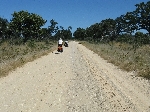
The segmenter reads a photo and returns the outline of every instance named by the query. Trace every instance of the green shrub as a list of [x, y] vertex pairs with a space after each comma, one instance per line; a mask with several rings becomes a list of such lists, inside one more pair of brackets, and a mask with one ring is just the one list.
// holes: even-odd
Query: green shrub
[[36, 44], [34, 40], [29, 40], [27, 43], [28, 47], [33, 48], [37, 47], [36, 46]]

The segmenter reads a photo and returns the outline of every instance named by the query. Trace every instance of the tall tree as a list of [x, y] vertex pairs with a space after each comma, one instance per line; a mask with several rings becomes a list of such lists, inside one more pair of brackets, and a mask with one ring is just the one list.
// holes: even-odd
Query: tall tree
[[48, 26], [48, 29], [50, 34], [55, 33], [57, 32], [59, 28], [57, 28], [59, 27], [55, 25], [59, 24], [53, 19], [51, 21], [50, 19], [50, 24], [52, 25]]
[[84, 40], [84, 39], [86, 36], [86, 30], [82, 28], [78, 27], [80, 28], [76, 28], [78, 29], [73, 33], [73, 35], [75, 39]]
[[71, 33], [72, 27], [70, 25], [67, 30], [67, 35], [66, 39], [71, 39], [72, 37], [72, 31]]
[[21, 34], [24, 38], [25, 42], [31, 37], [38, 38], [40, 29], [41, 29], [41, 25], [42, 27], [46, 22], [42, 17], [36, 14], [27, 12], [28, 11], [20, 11], [18, 12], [14, 12], [12, 15], [13, 17], [10, 23], [10, 28], [13, 32], [14, 33], [18, 35], [19, 36], [21, 36]]
[[7, 28], [9, 23], [8, 20], [0, 17], [0, 38], [4, 39], [8, 37], [6, 37], [6, 33], [8, 29], [9, 28]]
[[135, 15], [138, 19], [137, 23], [138, 21], [138, 25], [139, 29], [144, 29], [148, 31], [150, 35], [150, 1], [149, 1], [146, 3], [143, 2], [139, 4], [134, 5], [136, 6], [135, 14], [137, 15]]
[[116, 23], [116, 32], [118, 35], [124, 32], [125, 32], [126, 24], [125, 25], [124, 15], [120, 15], [122, 16], [118, 17], [115, 19]]
[[104, 37], [108, 37], [104, 39], [107, 41], [109, 40], [112, 41], [113, 41], [117, 33], [116, 32], [116, 21], [112, 19], [109, 18], [109, 19], [102, 20], [100, 24], [101, 28], [101, 31]]
[[135, 15], [135, 11], [131, 12], [128, 12], [125, 14], [123, 20], [124, 18], [124, 24], [123, 22], [124, 26], [127, 26], [125, 27], [124, 27], [124, 31], [131, 34], [132, 33], [136, 30], [138, 30], [137, 21], [138, 20], [136, 16]]

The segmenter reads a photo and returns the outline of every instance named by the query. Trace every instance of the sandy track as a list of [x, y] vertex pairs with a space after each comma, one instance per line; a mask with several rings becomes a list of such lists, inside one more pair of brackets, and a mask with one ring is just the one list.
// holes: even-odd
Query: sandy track
[[32, 62], [28, 63], [22, 67], [17, 69], [11, 73], [6, 77], [0, 79], [0, 112], [125, 112], [150, 112], [150, 82], [141, 78], [137, 78], [133, 73], [127, 73], [120, 70], [116, 67], [102, 59], [96, 54], [76, 42], [70, 42], [68, 48], [64, 48], [64, 52], [57, 54], [57, 50]]

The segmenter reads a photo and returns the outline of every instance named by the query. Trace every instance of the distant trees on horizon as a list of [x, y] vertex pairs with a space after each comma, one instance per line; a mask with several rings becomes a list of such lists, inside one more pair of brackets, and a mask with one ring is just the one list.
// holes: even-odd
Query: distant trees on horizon
[[[146, 44], [150, 43], [150, 36], [149, 38], [150, 32], [150, 1], [149, 1], [146, 3], [143, 2], [139, 4], [134, 5], [136, 6], [136, 9], [132, 12], [128, 12], [125, 14], [120, 16], [115, 19], [108, 18], [108, 19], [103, 20], [99, 23], [92, 24], [91, 26], [86, 28], [87, 29], [80, 28], [80, 27], [76, 29], [76, 30], [73, 34], [74, 38], [81, 40], [96, 41], [102, 42], [106, 42], [115, 41], [132, 43], [136, 41], [137, 42], [141, 43]], [[147, 31], [149, 33], [145, 34], [139, 31], [142, 29], [143, 29]], [[131, 34], [135, 33], [135, 35], [134, 36]], [[136, 34], [135, 32], [136, 30]]]
[[45, 28], [41, 27], [48, 21], [46, 20], [45, 20], [40, 16], [36, 14], [32, 13], [27, 12], [29, 11], [25, 11], [21, 10], [23, 11], [15, 12], [12, 14], [12, 18], [9, 23], [8, 20], [0, 17], [0, 40], [1, 42], [7, 40], [22, 40], [19, 42], [23, 42], [24, 43], [28, 41], [29, 40], [46, 40], [51, 39], [55, 40], [59, 38], [68, 39], [72, 38], [72, 32], [71, 34], [72, 27], [70, 26], [69, 25], [67, 29], [65, 29], [61, 26], [57, 26], [58, 23], [53, 19], [50, 20], [50, 26], [47, 27], [49, 28]]
[[[150, 36], [149, 38], [150, 30], [150, 0], [146, 3], [143, 2], [139, 4], [135, 4], [136, 8], [135, 10], [131, 12], [127, 12], [126, 14], [120, 16], [115, 19], [113, 19], [109, 18], [101, 21], [101, 22], [93, 24], [85, 29], [83, 28], [77, 28], [75, 32], [73, 32], [74, 39], [102, 42], [108, 42], [113, 41], [126, 42], [130, 43], [134, 41], [136, 41], [145, 44], [150, 43]], [[12, 18], [10, 22], [6, 19], [0, 17], [0, 41], [2, 41], [10, 39], [12, 40], [21, 39], [23, 43], [24, 43], [29, 40], [35, 39], [36, 40], [45, 40], [52, 39], [56, 40], [61, 37], [61, 38], [66, 39], [72, 39], [72, 27], [70, 26], [66, 29], [65, 30], [63, 26], [58, 26], [58, 22], [57, 22], [53, 19], [49, 20], [50, 25], [46, 28], [42, 28], [47, 21], [37, 14], [31, 13], [30, 12], [21, 10], [23, 11], [15, 12], [12, 14]], [[146, 30], [149, 34], [145, 34], [141, 32], [138, 31], [142, 29]], [[135, 32], [136, 31], [135, 35], [131, 35]]]

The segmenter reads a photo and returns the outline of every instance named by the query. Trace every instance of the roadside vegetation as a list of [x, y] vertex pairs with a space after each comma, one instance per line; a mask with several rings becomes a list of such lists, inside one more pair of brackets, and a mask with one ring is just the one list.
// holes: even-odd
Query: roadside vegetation
[[81, 44], [85, 46], [89, 49], [96, 53], [109, 62], [117, 66], [121, 69], [125, 70], [129, 72], [131, 72], [133, 71], [137, 73], [137, 76], [141, 76], [146, 78], [149, 79], [150, 79], [150, 47], [149, 45], [145, 45], [138, 48], [137, 49], [135, 53], [133, 47], [133, 46], [129, 44], [124, 43], [116, 42], [113, 43], [113, 47], [109, 44], [100, 43], [94, 44], [96, 43], [90, 43], [86, 41], [80, 41]]
[[72, 34], [71, 31], [72, 27], [70, 25], [67, 29], [63, 29], [65, 28], [61, 26], [58, 26], [58, 23], [53, 19], [49, 20], [50, 25], [46, 28], [43, 27], [47, 20], [45, 20], [40, 16], [36, 14], [27, 12], [28, 11], [18, 11], [20, 12], [15, 12], [12, 14], [12, 18], [10, 22], [6, 19], [0, 17], [0, 77], [6, 76], [9, 72], [21, 66], [30, 61], [32, 61], [38, 58], [51, 52], [57, 48], [57, 40], [61, 37], [64, 41], [65, 39], [67, 40], [72, 38]]
[[[50, 52], [55, 45], [56, 41], [60, 38], [64, 40], [73, 39], [77, 40], [78, 41], [82, 41], [82, 44], [102, 56], [103, 58], [125, 70], [130, 71], [134, 71], [138, 73], [138, 76], [141, 76], [150, 79], [150, 20], [150, 1], [145, 3], [143, 2], [135, 5], [136, 9], [134, 11], [121, 15], [115, 19], [110, 18], [103, 20], [98, 23], [93, 24], [85, 29], [78, 27], [73, 34], [74, 39], [71, 34], [72, 27], [70, 26], [66, 29], [62, 26], [58, 26], [58, 24], [53, 18], [49, 22], [50, 25], [46, 28], [44, 26], [47, 21], [43, 19], [40, 15], [24, 11], [15, 12], [12, 14], [12, 18], [9, 22], [7, 19], [0, 17], [0, 76], [8, 75], [8, 72], [25, 63]], [[142, 29], [146, 32], [141, 32]]]
[[[105, 59], [114, 64], [118, 66], [122, 69], [129, 71], [135, 71], [137, 74], [137, 76], [141, 76], [145, 78], [150, 79], [150, 7], [150, 2], [148, 1], [147, 3], [141, 2], [143, 3], [136, 4], [136, 9], [132, 12], [127, 12], [126, 14], [119, 16], [121, 17], [116, 17], [116, 19], [112, 19], [110, 18], [103, 20], [99, 23], [97, 23], [93, 24], [85, 29], [79, 27], [73, 34], [74, 38], [82, 44], [84, 45], [91, 50], [98, 54]], [[144, 32], [140, 31], [142, 30], [146, 32]]]
[[57, 48], [56, 45], [57, 45], [56, 42], [52, 41], [48, 43], [42, 42], [37, 42], [29, 41], [25, 43], [27, 44], [16, 45], [12, 45], [8, 42], [6, 41], [2, 43], [1, 42], [0, 49], [0, 77], [5, 76], [11, 71], [23, 65], [28, 62], [32, 61], [44, 55], [46, 55], [51, 52]]

